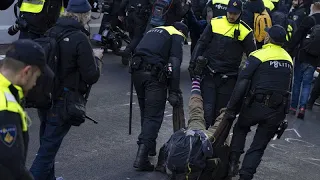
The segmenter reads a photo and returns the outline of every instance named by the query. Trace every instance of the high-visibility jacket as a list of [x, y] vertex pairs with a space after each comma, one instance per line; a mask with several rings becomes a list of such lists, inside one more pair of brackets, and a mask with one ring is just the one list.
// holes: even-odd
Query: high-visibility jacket
[[[42, 11], [46, 0], [23, 0], [23, 1], [20, 7], [20, 11], [23, 12], [36, 13], [40, 13]], [[60, 12], [62, 13], [64, 12], [64, 8], [62, 5]]]

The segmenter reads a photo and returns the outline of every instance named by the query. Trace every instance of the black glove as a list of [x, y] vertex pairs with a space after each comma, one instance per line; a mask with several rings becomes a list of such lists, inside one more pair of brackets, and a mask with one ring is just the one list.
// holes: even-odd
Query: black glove
[[169, 103], [173, 106], [171, 107], [176, 107], [180, 105], [182, 97], [181, 92], [180, 90], [180, 92], [176, 91], [171, 91], [170, 90], [168, 99]]
[[188, 68], [189, 74], [191, 79], [195, 77], [194, 70], [196, 66], [196, 62], [194, 61], [190, 61], [189, 67]]

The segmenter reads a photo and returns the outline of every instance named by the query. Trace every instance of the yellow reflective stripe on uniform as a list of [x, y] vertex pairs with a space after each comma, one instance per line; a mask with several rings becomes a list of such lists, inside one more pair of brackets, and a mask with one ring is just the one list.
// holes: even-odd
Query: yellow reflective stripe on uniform
[[212, 4], [214, 5], [215, 4], [221, 4], [228, 5], [229, 1], [230, 0], [212, 0]]
[[62, 5], [60, 12], [61, 15], [64, 13], [65, 9]]
[[23, 1], [21, 5], [20, 10], [22, 12], [39, 13], [42, 11], [45, 1], [46, 0], [23, 0]]
[[185, 38], [186, 40], [186, 38], [183, 33], [182, 33], [172, 26], [160, 26], [155, 28], [160, 28], [165, 30], [171, 35], [175, 34], [178, 35], [179, 35]]
[[282, 48], [280, 46], [269, 43], [263, 46], [262, 49], [257, 50], [251, 53], [250, 56], [253, 56], [260, 60], [263, 63], [269, 61], [275, 60], [280, 61], [289, 61], [293, 66], [293, 62], [291, 56]]
[[271, 0], [271, 2], [275, 3], [279, 2], [279, 0]]
[[24, 132], [28, 130], [27, 121], [26, 117], [27, 118], [26, 114], [23, 109], [18, 102], [17, 102], [15, 98], [8, 89], [3, 89], [3, 87], [0, 91], [0, 111], [8, 111], [19, 114], [21, 118], [22, 130]]
[[292, 36], [293, 28], [291, 25], [288, 25], [287, 30], [286, 40], [289, 41], [290, 40]]
[[267, 8], [271, 11], [275, 8], [274, 4], [270, 1], [272, 0], [263, 0], [263, 2], [266, 8]]
[[246, 37], [252, 30], [251, 30], [248, 25], [247, 27], [242, 24], [245, 24], [242, 20], [241, 23], [237, 24], [233, 24], [229, 23], [225, 15], [222, 17], [218, 17], [214, 18], [211, 20], [212, 32], [218, 34], [222, 35], [227, 37], [234, 38], [234, 33], [235, 29], [237, 29], [241, 32], [240, 33], [238, 40], [243, 41]]

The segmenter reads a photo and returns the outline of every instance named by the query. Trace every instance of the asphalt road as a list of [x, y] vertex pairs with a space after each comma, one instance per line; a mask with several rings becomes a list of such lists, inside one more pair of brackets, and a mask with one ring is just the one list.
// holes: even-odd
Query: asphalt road
[[[93, 86], [89, 100], [87, 110], [89, 116], [99, 121], [97, 125], [89, 121], [78, 127], [73, 127], [64, 140], [58, 153], [56, 159], [56, 176], [61, 176], [66, 180], [162, 180], [167, 179], [165, 175], [155, 172], [148, 173], [135, 171], [132, 166], [137, 150], [136, 140], [140, 130], [140, 123], [139, 110], [136, 97], [134, 95], [133, 118], [133, 130], [132, 135], [128, 135], [129, 100], [130, 78], [127, 68], [122, 65], [119, 57], [107, 53], [104, 58], [104, 62], [103, 73], [98, 83]], [[284, 134], [282, 139], [271, 142], [266, 151], [262, 162], [254, 179], [259, 180], [320, 180], [320, 108], [316, 107], [313, 112], [308, 112], [304, 121], [298, 120], [293, 117], [289, 117], [289, 129]], [[30, 168], [39, 146], [38, 134], [39, 126], [39, 121], [34, 110], [29, 110], [29, 114], [33, 120], [30, 130], [30, 140], [27, 164]], [[157, 140], [159, 149], [164, 142], [169, 138], [172, 133], [172, 109], [168, 104], [165, 114], [164, 121]], [[187, 70], [187, 66], [189, 59], [189, 46], [185, 46], [185, 50], [184, 61], [182, 67], [182, 87], [185, 104], [186, 115], [187, 113], [187, 105], [191, 87]], [[253, 133], [247, 138], [248, 144], [252, 141]], [[152, 161], [156, 164], [156, 158]]]

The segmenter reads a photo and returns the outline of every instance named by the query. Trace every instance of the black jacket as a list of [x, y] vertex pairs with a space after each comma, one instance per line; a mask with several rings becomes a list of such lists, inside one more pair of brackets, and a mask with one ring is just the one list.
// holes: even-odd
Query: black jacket
[[[143, 9], [143, 11], [148, 10], [152, 11], [151, 10], [151, 5], [149, 0], [122, 0], [120, 4], [120, 7], [118, 13], [119, 16], [124, 16], [126, 15], [126, 11], [130, 12], [133, 11], [137, 12], [137, 13]], [[141, 7], [138, 7], [138, 5], [141, 5]]]
[[46, 0], [43, 9], [40, 13], [37, 14], [24, 12], [20, 14], [22, 14], [24, 19], [27, 21], [28, 25], [28, 30], [34, 33], [42, 35], [43, 34], [50, 28], [55, 24], [60, 15], [62, 4], [66, 8], [68, 4], [69, 0]]
[[0, 5], [0, 10], [5, 10], [9, 8], [14, 2], [16, 0], [1, 0]]
[[[29, 136], [28, 131], [22, 131], [22, 122], [20, 114], [5, 110], [1, 110], [0, 113], [0, 139], [1, 137], [0, 144], [0, 179], [7, 180], [33, 180], [33, 177], [25, 165], [28, 149]], [[18, 90], [11, 84], [9, 88], [16, 101], [21, 101]], [[6, 101], [1, 104], [8, 103], [9, 99], [3, 98], [0, 101]], [[12, 136], [7, 140], [5, 140], [6, 136], [10, 134]], [[1, 97], [4, 97], [2, 94]]]
[[[147, 63], [151, 64], [155, 64], [162, 63], [163, 65], [167, 64], [170, 57], [174, 57], [178, 59], [182, 62], [183, 49], [182, 48], [184, 40], [184, 37], [180, 35], [176, 34], [174, 34], [170, 35], [168, 31], [164, 30], [161, 28], [156, 28], [149, 30], [144, 36], [136, 48], [134, 56], [139, 56], [143, 58]], [[173, 26], [168, 26], [171, 27]]]
[[72, 34], [59, 43], [60, 53], [61, 67], [59, 68], [58, 75], [61, 82], [61, 86], [70, 89], [75, 89], [76, 83], [76, 75], [79, 71], [81, 76], [79, 86], [79, 91], [82, 93], [86, 93], [87, 89], [87, 85], [91, 85], [97, 82], [100, 76], [100, 72], [97, 63], [97, 58], [94, 57], [93, 52], [87, 32], [81, 24], [77, 21], [71, 18], [66, 17], [62, 17], [58, 19], [57, 24], [49, 31], [52, 32], [59, 33], [66, 29], [74, 30], [76, 33]]
[[[293, 55], [294, 50], [302, 41], [307, 35], [311, 28], [315, 25], [313, 20], [311, 17], [307, 16], [308, 17], [304, 18], [301, 24], [296, 32], [293, 36], [288, 46], [288, 50], [291, 55]], [[311, 66], [317, 67], [319, 63], [319, 59], [315, 57], [313, 57], [307, 54], [303, 49], [299, 48], [297, 56], [297, 60], [298, 60], [303, 63], [307, 63], [313, 65]], [[318, 13], [311, 15], [314, 16], [316, 18], [317, 24], [320, 24], [320, 13]]]
[[261, 13], [266, 9], [262, 0], [258, 0], [254, 1], [249, 1], [244, 4], [243, 10], [241, 18], [242, 22], [243, 21], [247, 24], [253, 29], [254, 23], [254, 13]]
[[301, 5], [301, 6], [291, 9], [288, 15], [289, 19], [293, 20], [296, 24], [298, 28], [299, 27], [303, 19], [308, 16], [306, 8], [305, 9], [304, 5]]
[[[240, 63], [244, 52], [248, 55], [253, 51], [256, 50], [253, 35], [251, 28], [242, 21], [236, 24], [232, 24], [228, 22], [225, 16], [212, 19], [210, 24], [208, 24], [201, 36], [192, 54], [191, 62], [195, 62], [198, 56], [203, 56], [208, 59], [209, 65], [214, 71], [221, 73], [225, 73], [231, 75], [237, 74]], [[234, 30], [231, 28], [239, 29], [240, 33], [238, 40], [234, 36]], [[213, 32], [213, 25], [217, 30], [221, 29], [220, 32]]]

